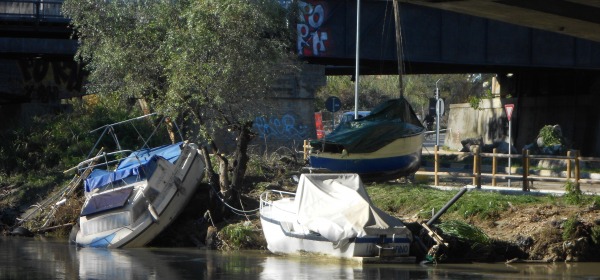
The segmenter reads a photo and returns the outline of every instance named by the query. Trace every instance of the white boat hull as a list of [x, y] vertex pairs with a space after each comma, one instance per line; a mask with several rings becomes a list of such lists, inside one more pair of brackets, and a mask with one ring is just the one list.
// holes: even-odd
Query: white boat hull
[[114, 209], [80, 217], [79, 222], [80, 229], [76, 236], [76, 245], [87, 247], [120, 248], [142, 247], [151, 241], [173, 221], [187, 204], [195, 192], [204, 174], [204, 162], [195, 145], [186, 143], [178, 160], [173, 164], [163, 159], [158, 159], [156, 169], [148, 179], [133, 183], [114, 190], [105, 191], [92, 195], [86, 202], [85, 206], [91, 201], [94, 196], [103, 195], [109, 195], [116, 190], [126, 191], [132, 187], [131, 194], [123, 206]]
[[[300, 255], [308, 253], [316, 254], [339, 258], [370, 257], [379, 257], [381, 248], [377, 246], [378, 237], [357, 238], [340, 247], [336, 247], [332, 242], [316, 234], [296, 234], [286, 231], [281, 224], [276, 221], [266, 219], [261, 216], [261, 223], [265, 237], [268, 243], [267, 247], [269, 251], [276, 254], [293, 255]], [[410, 240], [406, 238], [397, 238], [397, 242], [388, 243], [384, 245], [383, 250], [391, 250], [394, 256], [409, 256]]]
[[412, 237], [406, 234], [373, 236], [365, 236], [352, 238], [345, 242], [338, 243], [330, 241], [318, 233], [309, 230], [298, 223], [296, 217], [293, 198], [284, 198], [279, 200], [273, 201], [267, 199], [265, 195], [261, 199], [260, 220], [267, 243], [267, 247], [269, 251], [276, 254], [293, 255], [300, 255], [309, 253], [339, 258], [370, 257], [380, 257], [387, 256], [400, 257], [409, 255], [410, 245], [412, 241]]

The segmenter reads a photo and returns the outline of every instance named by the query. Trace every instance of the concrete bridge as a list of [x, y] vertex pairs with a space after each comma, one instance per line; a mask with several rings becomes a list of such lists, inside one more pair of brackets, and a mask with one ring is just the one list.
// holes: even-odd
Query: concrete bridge
[[[447, 140], [457, 142], [466, 137], [482, 136], [487, 141], [501, 140], [507, 136], [507, 122], [502, 106], [505, 102], [516, 103], [516, 120], [512, 134], [517, 147], [533, 142], [539, 129], [544, 125], [560, 124], [572, 148], [581, 150], [583, 154], [600, 155], [600, 114], [596, 108], [600, 100], [600, 37], [597, 33], [600, 21], [595, 15], [600, 15], [600, 5], [597, 1], [577, 0], [568, 1], [558, 0], [536, 1], [488, 0], [443, 1], [438, 0], [407, 0], [400, 3], [405, 74], [435, 73], [497, 73], [501, 88], [500, 97], [514, 97], [500, 100], [483, 112], [462, 113], [455, 122], [463, 124], [448, 134]], [[303, 21], [298, 24], [298, 52], [311, 63], [325, 65], [326, 75], [354, 74], [357, 1], [303, 1], [301, 17]], [[394, 14], [392, 1], [374, 1], [362, 0], [360, 16], [360, 74], [397, 74]]]
[[[595, 109], [600, 88], [600, 38], [598, 34], [600, 7], [595, 0], [535, 0], [527, 1], [505, 0], [471, 0], [455, 1], [433, 0], [400, 0], [405, 73], [410, 74], [433, 73], [498, 73], [502, 96], [515, 96], [518, 125], [514, 127], [518, 147], [526, 143], [543, 124], [560, 124], [574, 147], [588, 154], [600, 154], [600, 117]], [[47, 110], [38, 104], [58, 104], [60, 99], [82, 95], [83, 70], [73, 60], [77, 42], [71, 39], [67, 19], [60, 15], [61, 1], [27, 1], [9, 0], [0, 2], [0, 111], [4, 114], [17, 115], [33, 111], [22, 108], [29, 106], [36, 110]], [[301, 20], [297, 25], [297, 51], [301, 58], [321, 68], [325, 75], [354, 75], [357, 1], [305, 0], [300, 2]], [[361, 0], [360, 31], [360, 74], [397, 74], [394, 15], [392, 0]], [[487, 130], [497, 130], [503, 123], [493, 125]], [[285, 6], [292, 0], [278, 0]], [[305, 126], [313, 125], [308, 119]]]
[[0, 2], [0, 70], [0, 104], [39, 102], [46, 103], [58, 102], [59, 98], [65, 98], [80, 95], [82, 78], [80, 71], [73, 58], [78, 43], [70, 38], [72, 31], [68, 28], [69, 20], [62, 16], [61, 11], [62, 1], [14, 1], [9, 0]]

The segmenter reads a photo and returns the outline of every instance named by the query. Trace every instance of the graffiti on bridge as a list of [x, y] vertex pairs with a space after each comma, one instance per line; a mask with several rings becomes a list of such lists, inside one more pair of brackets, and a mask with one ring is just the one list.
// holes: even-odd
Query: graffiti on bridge
[[263, 117], [256, 117], [253, 126], [258, 133], [260, 138], [296, 139], [304, 139], [308, 137], [308, 127], [296, 121], [296, 118], [290, 114], [284, 114], [281, 118], [273, 117], [269, 118]]
[[297, 50], [299, 55], [308, 56], [317, 56], [325, 54], [329, 46], [329, 33], [323, 26], [326, 16], [326, 9], [323, 2], [317, 4], [306, 1], [299, 1], [299, 7], [300, 11], [299, 22], [297, 25]]
[[84, 74], [82, 67], [74, 61], [54, 61], [39, 59], [28, 59], [24, 60], [19, 60], [18, 63], [22, 79], [23, 86], [22, 90], [24, 95], [28, 96], [32, 101], [48, 102], [76, 96], [81, 96], [81, 92]]

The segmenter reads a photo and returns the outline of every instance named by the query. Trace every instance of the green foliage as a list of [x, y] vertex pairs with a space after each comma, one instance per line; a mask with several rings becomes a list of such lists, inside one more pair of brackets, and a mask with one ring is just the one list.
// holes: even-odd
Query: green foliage
[[17, 207], [25, 205], [30, 205], [42, 199], [51, 192], [54, 187], [61, 184], [67, 179], [62, 172], [40, 172], [32, 171], [30, 172], [20, 173], [9, 176], [0, 175], [0, 187], [4, 188], [4, 187], [9, 186], [15, 189], [15, 191], [9, 193], [3, 198], [5, 201], [9, 201], [9, 205], [4, 205], [2, 206]]
[[561, 145], [562, 143], [561, 135], [559, 133], [552, 125], [546, 125], [540, 129], [538, 136], [538, 138], [542, 138], [543, 144], [545, 146]]
[[[109, 123], [120, 121], [130, 117], [139, 116], [141, 112], [126, 104], [113, 105], [118, 101], [110, 98], [104, 98], [100, 100], [95, 100], [93, 104], [80, 103], [74, 104], [72, 113], [65, 113], [34, 118], [31, 124], [14, 130], [8, 130], [0, 132], [0, 173], [8, 175], [22, 173], [28, 173], [34, 170], [41, 173], [58, 172], [72, 167], [85, 158], [99, 136], [101, 131], [90, 135], [89, 131]], [[133, 143], [137, 143], [139, 148], [140, 144], [137, 138], [138, 132], [142, 133], [151, 131], [154, 127], [142, 124], [135, 128], [131, 126], [118, 128], [117, 133], [129, 136], [119, 140], [124, 147], [134, 148]], [[108, 136], [98, 146], [114, 149], [114, 141]], [[157, 142], [165, 143], [159, 139], [160, 134], [153, 139]]]
[[584, 200], [584, 196], [580, 189], [576, 187], [576, 183], [575, 183], [571, 181], [567, 181], [564, 186], [564, 187], [566, 191], [564, 198], [565, 196], [565, 201], [569, 204], [577, 205], [582, 203]]
[[475, 217], [485, 220], [495, 220], [499, 218], [502, 212], [509, 208], [509, 204], [519, 204], [532, 203], [540, 200], [539, 199], [531, 196], [517, 196], [495, 193], [472, 191], [464, 195], [469, 197], [463, 200], [462, 198], [452, 207], [456, 207], [457, 213], [461, 214], [464, 218]]
[[486, 89], [485, 91], [484, 89], [482, 96], [472, 95], [468, 97], [468, 102], [472, 108], [476, 110], [480, 110], [480, 104], [482, 99], [490, 99], [494, 97], [492, 93], [491, 94], [491, 89]]
[[[396, 97], [398, 77], [388, 76], [361, 76], [359, 81], [360, 85], [360, 93], [358, 97], [358, 104], [359, 110], [369, 110], [385, 100]], [[349, 76], [328, 76], [326, 85], [318, 90], [315, 96], [315, 106], [317, 111], [322, 111], [326, 110], [325, 103], [328, 97], [333, 96], [339, 97], [344, 111], [353, 110], [355, 105], [355, 92], [354, 83]], [[395, 80], [396, 86], [394, 90], [389, 88], [390, 83], [394, 83]]]
[[491, 239], [479, 228], [473, 225], [466, 223], [462, 221], [454, 220], [450, 220], [439, 223], [435, 226], [447, 234], [453, 236], [472, 242], [472, 246], [474, 247], [479, 244], [487, 245], [491, 243]]
[[475, 96], [469, 96], [468, 101], [468, 102], [473, 109], [477, 110], [481, 109], [479, 108], [481, 100], [479, 97]]
[[155, 111], [167, 115], [184, 117], [191, 123], [201, 125], [188, 127], [199, 131], [191, 131], [187, 138], [197, 140], [198, 133], [202, 133], [201, 139], [212, 139], [214, 129], [227, 128], [238, 131], [262, 112], [269, 112], [264, 100], [270, 87], [281, 74], [293, 73], [295, 69], [288, 59], [291, 34], [288, 23], [288, 12], [275, 1], [254, 1], [232, 0], [210, 1], [99, 1], [65, 0], [63, 6], [63, 12], [70, 17], [80, 40], [79, 57], [85, 62], [90, 73], [88, 90], [92, 93], [113, 93], [147, 100]]
[[295, 9], [285, 10], [278, 1], [270, 0], [251, 1], [241, 0], [197, 1], [184, 0], [180, 1], [161, 0], [155, 1], [104, 1], [64, 0], [63, 13], [70, 18], [79, 39], [78, 58], [85, 63], [89, 74], [89, 93], [113, 94], [145, 100], [155, 112], [184, 120], [185, 138], [198, 143], [209, 141], [220, 151], [225, 151], [225, 146], [234, 140], [236, 149], [231, 184], [232, 189], [240, 188], [246, 171], [248, 142], [255, 136], [252, 130], [255, 118], [271, 115], [274, 102], [267, 102], [267, 98], [274, 98], [273, 87], [280, 79], [293, 77], [298, 71], [296, 56], [291, 53], [292, 47], [291, 42]]
[[261, 244], [256, 240], [258, 236], [257, 230], [247, 222], [242, 222], [244, 223], [230, 224], [224, 227], [219, 233], [219, 237], [222, 243], [222, 249], [229, 250], [238, 250], [241, 248], [254, 248], [253, 244]]
[[[417, 213], [420, 218], [430, 218], [432, 209], [437, 211], [443, 207], [456, 193], [451, 191], [442, 191], [420, 186], [403, 186], [371, 185], [367, 190], [374, 203], [383, 210], [394, 213]], [[470, 191], [465, 194], [447, 210], [443, 217], [469, 218], [474, 217], [486, 220], [493, 220], [499, 217], [500, 213], [513, 205], [537, 203], [548, 203], [553, 199], [548, 197], [522, 196], [510, 195], [488, 192], [478, 191]]]
[[[482, 83], [491, 79], [491, 74], [456, 74], [452, 75], [403, 75], [404, 94], [415, 110], [418, 115], [425, 116], [428, 112], [428, 99], [435, 96], [436, 81], [440, 92], [440, 96], [446, 100], [446, 104], [467, 102], [471, 98], [475, 98], [477, 107], [479, 103], [479, 96], [491, 96], [491, 93], [485, 95]], [[359, 91], [358, 110], [370, 109], [384, 100], [399, 97], [398, 80], [398, 75], [362, 75], [359, 80]], [[342, 102], [342, 110], [354, 110], [355, 86], [350, 76], [328, 76], [326, 85], [318, 90], [315, 103], [317, 111], [325, 111], [324, 102], [330, 96], [337, 96]]]
[[591, 229], [591, 237], [594, 244], [599, 245], [600, 245], [600, 225], [593, 225]]
[[591, 199], [590, 205], [591, 203], [591, 208], [595, 209], [599, 209], [600, 207], [600, 196], [598, 196], [594, 195]]
[[578, 218], [577, 216], [571, 216], [573, 217], [569, 217], [566, 221], [565, 220], [562, 226], [563, 228], [562, 237], [563, 241], [569, 240], [575, 238], [576, 236], [577, 228], [581, 223]]

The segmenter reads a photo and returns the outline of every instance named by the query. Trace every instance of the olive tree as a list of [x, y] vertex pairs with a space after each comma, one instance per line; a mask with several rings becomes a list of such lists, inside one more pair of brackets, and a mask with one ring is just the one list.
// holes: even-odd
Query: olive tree
[[[88, 93], [97, 94], [116, 93], [124, 97], [143, 99], [157, 112], [178, 117], [193, 125], [188, 126], [188, 137], [210, 144], [215, 155], [220, 156], [219, 143], [214, 143], [216, 132], [229, 131], [236, 144], [233, 163], [229, 167], [226, 160], [221, 156], [221, 191], [240, 188], [248, 161], [247, 148], [254, 135], [252, 128], [253, 119], [267, 109], [265, 99], [269, 94], [269, 87], [281, 73], [289, 72], [293, 67], [289, 45], [291, 41], [287, 12], [274, 0], [180, 0], [128, 1], [64, 0], [63, 13], [70, 18], [80, 45], [76, 57], [85, 64], [90, 75], [86, 87]], [[228, 170], [232, 170], [231, 177], [227, 176]], [[217, 174], [209, 176], [214, 180]]]

